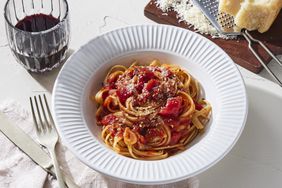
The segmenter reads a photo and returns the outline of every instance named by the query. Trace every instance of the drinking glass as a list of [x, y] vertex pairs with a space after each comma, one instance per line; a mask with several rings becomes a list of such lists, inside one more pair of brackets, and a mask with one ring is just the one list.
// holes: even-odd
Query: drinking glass
[[69, 43], [70, 31], [68, 9], [68, 5], [66, 0], [7, 0], [4, 10], [5, 11], [4, 15], [5, 19], [6, 33], [9, 45], [18, 62], [24, 66], [28, 71], [35, 72], [44, 72], [48, 70], [51, 70], [59, 65], [65, 58]]

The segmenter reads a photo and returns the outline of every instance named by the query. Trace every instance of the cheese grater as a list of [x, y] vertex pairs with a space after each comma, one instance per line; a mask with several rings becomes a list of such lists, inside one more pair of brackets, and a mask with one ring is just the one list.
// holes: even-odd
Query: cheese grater
[[282, 62], [271, 52], [271, 50], [260, 41], [251, 36], [251, 35], [248, 31], [244, 29], [242, 30], [236, 26], [233, 16], [222, 12], [219, 12], [218, 8], [219, 6], [219, 0], [193, 0], [193, 3], [200, 8], [203, 13], [208, 19], [218, 32], [224, 35], [231, 36], [237, 36], [241, 35], [247, 40], [249, 44], [248, 46], [249, 48], [261, 64], [268, 72], [278, 84], [282, 87], [282, 82], [272, 71], [264, 62], [258, 54], [253, 47], [253, 43], [256, 43], [260, 45], [280, 66], [282, 66]]

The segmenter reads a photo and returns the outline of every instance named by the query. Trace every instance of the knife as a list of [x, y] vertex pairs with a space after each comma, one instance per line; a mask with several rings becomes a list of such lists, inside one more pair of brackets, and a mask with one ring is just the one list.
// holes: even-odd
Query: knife
[[[34, 162], [40, 166], [48, 173], [55, 177], [56, 177], [51, 158], [49, 156], [33, 139], [18, 127], [10, 123], [3, 113], [0, 112], [0, 131], [12, 142], [20, 149], [31, 158]], [[78, 186], [69, 178], [65, 175], [64, 176], [64, 180], [66, 185], [70, 188], [78, 188]]]

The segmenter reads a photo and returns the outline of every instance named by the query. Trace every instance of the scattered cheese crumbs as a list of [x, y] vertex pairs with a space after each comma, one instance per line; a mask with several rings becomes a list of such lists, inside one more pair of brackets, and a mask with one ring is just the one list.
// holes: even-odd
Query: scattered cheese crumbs
[[158, 3], [159, 8], [163, 10], [163, 12], [166, 12], [171, 8], [175, 6], [175, 4], [179, 1], [175, 0], [157, 0], [157, 5]]
[[198, 7], [194, 6], [192, 0], [157, 0], [156, 3], [159, 8], [164, 12], [166, 12], [170, 10], [173, 10], [177, 12], [179, 20], [179, 22], [183, 21], [185, 22], [197, 32], [204, 34], [210, 35], [214, 38], [233, 39], [235, 38], [233, 37], [229, 37], [225, 35], [223, 35], [217, 32], [217, 31], [211, 24]]

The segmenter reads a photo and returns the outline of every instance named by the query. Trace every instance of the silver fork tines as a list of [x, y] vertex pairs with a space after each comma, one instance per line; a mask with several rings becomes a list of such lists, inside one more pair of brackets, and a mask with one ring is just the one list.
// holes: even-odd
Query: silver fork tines
[[45, 94], [43, 96], [44, 100], [43, 104], [41, 95], [36, 96], [32, 97], [29, 98], [31, 107], [32, 114], [37, 133], [38, 139], [41, 145], [47, 148], [50, 154], [53, 161], [53, 165], [55, 169], [56, 175], [59, 185], [60, 188], [65, 187], [62, 175], [60, 170], [55, 151], [55, 148], [58, 141], [58, 134], [55, 127], [54, 121], [51, 114], [47, 101]]

